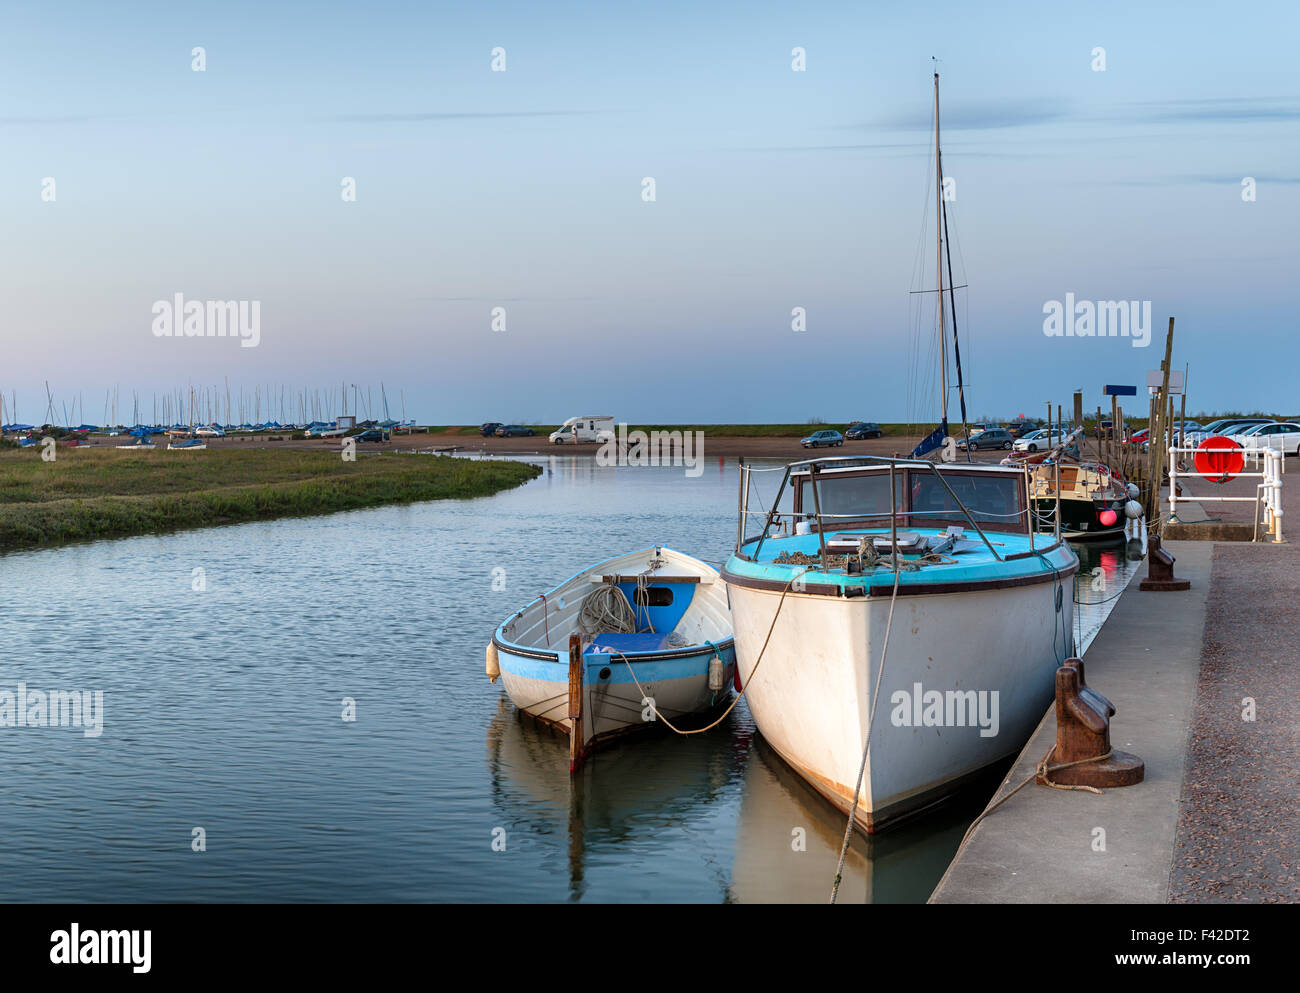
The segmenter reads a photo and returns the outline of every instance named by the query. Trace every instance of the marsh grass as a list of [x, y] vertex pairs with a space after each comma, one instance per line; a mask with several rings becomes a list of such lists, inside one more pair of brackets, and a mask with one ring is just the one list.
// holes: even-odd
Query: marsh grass
[[122, 536], [429, 500], [483, 496], [522, 484], [541, 473], [538, 467], [511, 461], [476, 461], [424, 455], [362, 453], [354, 462], [344, 462], [337, 453], [290, 450], [209, 450], [201, 452], [93, 450], [60, 450], [55, 462], [43, 462], [36, 448], [0, 451], [0, 551], [98, 538]]

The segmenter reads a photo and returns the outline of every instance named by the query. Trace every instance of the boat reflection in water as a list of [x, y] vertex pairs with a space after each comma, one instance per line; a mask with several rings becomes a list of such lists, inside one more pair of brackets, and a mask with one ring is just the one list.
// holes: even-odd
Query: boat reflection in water
[[[503, 694], [488, 726], [487, 753], [493, 798], [517, 849], [522, 835], [546, 835], [550, 848], [544, 855], [548, 873], [559, 868], [553, 856], [561, 856], [564, 878], [555, 879], [554, 899], [606, 901], [715, 901], [741, 903], [825, 903], [829, 897], [846, 817], [799, 779], [761, 738], [742, 709], [711, 733], [697, 736], [651, 735], [596, 755], [574, 776], [569, 776], [564, 736], [515, 710]], [[875, 837], [854, 833], [838, 898], [840, 902], [924, 902], [943, 874], [966, 828], [987, 801], [1003, 770], [994, 770], [988, 782], [959, 794], [927, 816]], [[699, 887], [683, 891], [680, 879], [695, 874]]]
[[[722, 852], [729, 849], [734, 820], [719, 813], [735, 803], [745, 756], [728, 746], [736, 722], [731, 718], [709, 733], [684, 737], [652, 733], [625, 742], [620, 748], [598, 752], [570, 776], [565, 736], [514, 708], [503, 693], [488, 728], [487, 747], [493, 801], [510, 825], [511, 836], [547, 834], [567, 852], [568, 900], [628, 901], [704, 900], [725, 890], [725, 867], [718, 864]], [[701, 892], [665, 891], [664, 880], [690, 875], [689, 864], [698, 863]]]
[[[738, 903], [827, 903], [843, 839], [846, 816], [802, 780], [757, 734], [745, 771], [730, 895]], [[978, 781], [935, 808], [924, 818], [917, 818], [888, 832], [867, 836], [855, 830], [847, 853], [837, 903], [924, 903], [945, 872], [967, 827], [983, 808], [1006, 769], [1000, 764]]]

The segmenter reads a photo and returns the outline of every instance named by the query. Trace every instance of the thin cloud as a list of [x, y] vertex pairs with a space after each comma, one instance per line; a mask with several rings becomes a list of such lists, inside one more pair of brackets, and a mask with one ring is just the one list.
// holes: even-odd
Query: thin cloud
[[1262, 98], [1245, 97], [1239, 98], [1197, 99], [1141, 102], [1129, 105], [1137, 118], [1144, 121], [1161, 122], [1214, 121], [1223, 122], [1277, 121], [1300, 119], [1300, 104], [1292, 98]]
[[[1001, 101], [978, 104], [960, 104], [942, 108], [940, 120], [943, 130], [989, 130], [1033, 126], [1051, 123], [1066, 119], [1070, 114], [1061, 101]], [[933, 117], [928, 115], [922, 117], [914, 112], [880, 121], [874, 126], [898, 130], [933, 130]]]
[[529, 118], [579, 116], [597, 113], [593, 111], [562, 110], [558, 111], [475, 112], [437, 112], [352, 114], [336, 116], [328, 119], [335, 122], [356, 123], [418, 123], [442, 121], [513, 118]]
[[[1240, 186], [1242, 182], [1247, 176], [1202, 175], [1198, 176], [1187, 177], [1189, 181], [1210, 184], [1222, 184]], [[1249, 176], [1258, 184], [1284, 184], [1289, 185], [1300, 184], [1300, 176], [1285, 176], [1261, 174], [1253, 174]]]
[[[926, 157], [932, 155], [932, 149], [927, 142], [901, 143], [783, 146], [733, 148], [726, 151], [755, 152], [813, 153], [827, 152], [831, 153], [887, 151], [897, 153], [889, 157]], [[1054, 157], [1045, 153], [990, 151], [979, 151], [967, 150], [959, 145], [952, 145], [945, 152], [945, 161], [974, 158], [1023, 159]]]
[[417, 297], [418, 301], [443, 303], [458, 302], [490, 303], [494, 304], [523, 302], [530, 303], [555, 303], [592, 301], [599, 298], [592, 296], [562, 297], [494, 297], [464, 296], [443, 297], [435, 296]]
[[85, 123], [96, 119], [89, 116], [78, 116], [70, 115], [65, 116], [13, 117], [0, 117], [0, 126], [20, 126], [29, 125], [40, 126]]
[[[1163, 187], [1200, 184], [1213, 185], [1225, 185], [1239, 187], [1247, 175], [1181, 175], [1164, 177], [1104, 180], [1091, 181], [1093, 185], [1146, 187]], [[1275, 184], [1284, 185], [1300, 185], [1300, 176], [1285, 176], [1261, 174], [1249, 176], [1259, 185]]]

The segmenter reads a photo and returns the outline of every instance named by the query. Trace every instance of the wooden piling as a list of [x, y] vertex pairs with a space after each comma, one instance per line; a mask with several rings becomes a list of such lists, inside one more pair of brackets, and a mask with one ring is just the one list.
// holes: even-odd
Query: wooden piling
[[582, 760], [584, 735], [583, 720], [583, 662], [580, 634], [574, 633], [569, 638], [569, 672], [568, 715], [570, 719], [570, 772], [576, 772]]
[[1189, 367], [1185, 363], [1185, 370], [1182, 393], [1180, 399], [1180, 407], [1178, 447], [1183, 447], [1185, 442], [1182, 436], [1185, 434], [1186, 410], [1187, 382]]
[[1158, 520], [1160, 511], [1160, 491], [1165, 465], [1165, 452], [1162, 446], [1154, 442], [1158, 438], [1163, 440], [1165, 412], [1169, 388], [1170, 368], [1174, 327], [1174, 318], [1170, 316], [1164, 358], [1161, 364], [1162, 384], [1153, 404], [1155, 410], [1156, 420], [1149, 431], [1150, 444], [1150, 489], [1147, 499], [1147, 509], [1148, 521], [1154, 523]]
[[1120, 437], [1120, 429], [1118, 399], [1117, 395], [1112, 395], [1112, 426], [1109, 440], [1107, 465], [1115, 465], [1118, 442]]

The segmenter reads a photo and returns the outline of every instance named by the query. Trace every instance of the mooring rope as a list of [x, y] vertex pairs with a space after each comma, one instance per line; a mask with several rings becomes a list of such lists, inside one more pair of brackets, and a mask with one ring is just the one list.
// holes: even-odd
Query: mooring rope
[[876, 683], [869, 712], [866, 739], [858, 772], [853, 799], [849, 812], [829, 902], [831, 905], [836, 902], [848, 849], [850, 843], [870, 746], [872, 728], [874, 724], [874, 716], [881, 686], [892, 621], [902, 570], [898, 567], [896, 547], [892, 556], [895, 560], [895, 575], [880, 662], [877, 672]]
[[976, 818], [967, 829], [953, 857], [952, 863], [962, 854], [976, 827], [987, 817], [1026, 786], [1041, 776], [1044, 781], [1041, 785], [1063, 790], [1086, 791], [1101, 795], [1103, 791], [1095, 787], [1084, 785], [1057, 784], [1050, 779], [1050, 773], [1090, 763], [1103, 761], [1113, 755], [1113, 749], [1108, 749], [1104, 754], [1068, 763], [1049, 765], [1050, 760], [1056, 749], [1056, 743], [1051, 748], [1029, 776], [1008, 793], [991, 805]]
[[[743, 697], [759, 668], [763, 659], [786, 596], [796, 579], [808, 572], [807, 568], [792, 576], [787, 583], [779, 601], [767, 634], [754, 666], [740, 691], [722, 714], [715, 720], [704, 728], [693, 730], [678, 729], [660, 715], [653, 701], [648, 704], [658, 719], [676, 733], [683, 736], [703, 733], [717, 726], [727, 717]], [[619, 656], [627, 666], [635, 684], [643, 700], [651, 700], [644, 692], [627, 657], [615, 649], [610, 652]], [[715, 645], [715, 657], [720, 656]], [[732, 664], [738, 666], [738, 659]]]

